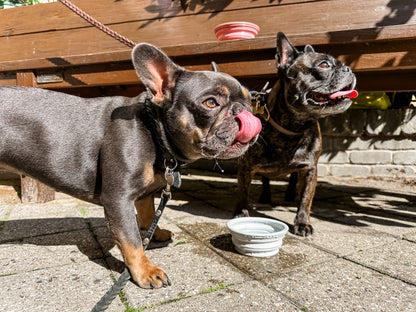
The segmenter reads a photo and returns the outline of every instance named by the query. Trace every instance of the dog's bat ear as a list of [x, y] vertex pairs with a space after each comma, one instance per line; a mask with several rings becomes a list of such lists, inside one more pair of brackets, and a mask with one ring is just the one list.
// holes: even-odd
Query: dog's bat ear
[[132, 52], [132, 59], [137, 75], [145, 86], [151, 93], [153, 96], [152, 101], [157, 104], [162, 103], [165, 99], [170, 100], [172, 92], [171, 91], [175, 86], [178, 73], [184, 70], [184, 69], [176, 64], [164, 53], [161, 50], [150, 44], [142, 43], [135, 46]]
[[277, 35], [277, 40], [276, 67], [279, 67], [284, 65], [289, 64], [299, 55], [299, 51], [295, 48], [284, 34], [285, 33], [279, 32]]
[[309, 44], [305, 46], [304, 51], [306, 53], [310, 53], [315, 52], [314, 48], [310, 45]]
[[211, 63], [212, 71], [216, 72], [220, 72], [218, 65], [217, 66], [216, 62], [212, 61]]

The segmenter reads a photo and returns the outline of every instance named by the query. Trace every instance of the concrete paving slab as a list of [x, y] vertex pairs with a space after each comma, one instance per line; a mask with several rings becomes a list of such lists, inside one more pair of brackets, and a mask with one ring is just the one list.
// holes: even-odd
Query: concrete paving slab
[[360, 227], [352, 226], [326, 221], [320, 221], [313, 224], [315, 231], [314, 235], [306, 238], [299, 238], [304, 242], [340, 256], [352, 254], [378, 246], [382, 246], [394, 242], [396, 239], [391, 235], [386, 233], [378, 232], [368, 229]]
[[262, 258], [250, 257], [237, 253], [232, 243], [231, 236], [225, 226], [225, 224], [207, 223], [202, 224], [196, 223], [194, 224], [179, 224], [179, 226], [209, 247], [219, 254], [224, 258], [242, 271], [256, 279], [261, 279], [274, 274], [279, 274], [283, 271], [296, 269], [304, 265], [308, 265], [312, 263], [322, 262], [332, 258], [334, 256], [304, 244], [293, 235], [288, 233], [284, 239], [278, 255], [272, 257]]
[[[0, 290], [0, 306], [3, 311], [27, 311], [52, 312], [61, 311], [69, 312], [80, 311], [90, 311], [99, 299], [101, 295], [112, 285], [112, 281], [107, 270], [103, 266], [90, 262], [85, 262], [81, 265], [77, 264], [72, 264], [18, 274], [1, 277]], [[125, 307], [117, 297], [110, 307], [108, 311], [124, 311]]]
[[[166, 311], [175, 312], [191, 311], [194, 312], [203, 312], [207, 311], [214, 312], [230, 312], [275, 311], [280, 311], [291, 312], [302, 311], [278, 293], [273, 291], [256, 281], [251, 281], [240, 284], [233, 284], [223, 289], [193, 296], [176, 301], [162, 304], [152, 307], [147, 311], [158, 312]], [[257, 294], [262, 293], [261, 299]]]
[[10, 213], [7, 221], [3, 225], [2, 234], [0, 238], [0, 242], [12, 241], [29, 237], [59, 233], [63, 231], [71, 231], [85, 229], [88, 227], [80, 211], [76, 209], [78, 201], [74, 199], [71, 203], [61, 204], [53, 202], [42, 204], [20, 204], [15, 206]]
[[170, 220], [184, 223], [186, 222], [190, 223], [199, 222], [223, 222], [232, 218], [232, 213], [224, 209], [219, 209], [206, 202], [205, 200], [198, 200], [190, 199], [187, 202], [183, 201], [177, 202], [174, 200], [168, 203], [167, 207], [164, 213], [164, 217]]
[[2, 224], [9, 219], [10, 215], [10, 214], [12, 210], [15, 206], [16, 205], [10, 204], [0, 204], [0, 224]]
[[412, 283], [416, 286], [416, 261], [415, 257], [416, 253], [416, 244], [403, 240], [395, 240], [384, 245], [362, 251], [348, 256], [347, 258], [369, 267], [373, 268], [378, 271], [405, 281]]
[[223, 284], [237, 284], [242, 283], [247, 280], [247, 276], [241, 272], [217, 254], [191, 237], [185, 234], [180, 234], [188, 240], [186, 243], [177, 245], [173, 244], [165, 248], [153, 249], [146, 251], [148, 257], [154, 264], [163, 268], [172, 282], [172, 286], [155, 290], [144, 290], [129, 282], [124, 291], [126, 293], [130, 306], [135, 307], [157, 304], [163, 301], [197, 295], [203, 290]]
[[[174, 284], [170, 287], [156, 290], [144, 290], [129, 282], [124, 292], [123, 303], [118, 296], [108, 311], [125, 311], [129, 307], [147, 307], [151, 311], [293, 311], [298, 309], [312, 311], [416, 311], [416, 294], [414, 258], [416, 242], [416, 230], [414, 214], [415, 192], [400, 188], [394, 181], [385, 187], [381, 181], [350, 180], [324, 179], [318, 187], [312, 210], [312, 222], [315, 228], [314, 236], [303, 238], [288, 233], [278, 255], [268, 258], [253, 258], [240, 255], [235, 252], [225, 223], [232, 217], [236, 179], [215, 174], [201, 177], [193, 175], [185, 179], [181, 190], [175, 190], [161, 221], [161, 227], [175, 232], [174, 241], [168, 246], [146, 251], [151, 261], [165, 269]], [[117, 276], [125, 267], [105, 224], [103, 208], [85, 203], [59, 193], [55, 202], [38, 205], [0, 205], [0, 310], [7, 306], [6, 311], [89, 311], [112, 284], [111, 274]], [[287, 182], [272, 181], [274, 205], [264, 206], [255, 204], [251, 215], [277, 218], [292, 225], [297, 203], [282, 201]], [[250, 200], [254, 203], [261, 190], [260, 181], [254, 181]]]
[[[382, 245], [395, 240], [395, 237], [387, 233], [376, 231], [370, 228], [344, 224], [339, 222], [327, 221], [322, 221], [315, 213], [311, 213], [311, 223], [314, 228], [314, 235], [304, 238], [294, 236], [298, 239], [307, 244], [311, 244], [319, 248], [340, 256], [346, 255], [373, 247], [378, 245]], [[275, 207], [271, 210], [260, 212], [264, 216], [268, 216], [287, 223], [290, 227], [292, 224], [297, 211], [293, 208]], [[357, 214], [338, 211], [340, 219], [354, 218]], [[336, 214], [332, 214], [332, 219]]]
[[43, 246], [16, 243], [12, 244], [0, 245], [0, 276], [2, 276], [38, 270], [44, 268], [56, 266], [56, 260], [52, 252]]
[[402, 311], [410, 312], [416, 310], [416, 288], [411, 285], [361, 266], [346, 260], [340, 259], [335, 259], [323, 265], [321, 264], [308, 266], [283, 274], [277, 278], [270, 278], [264, 281], [269, 285], [275, 289], [283, 293], [297, 303], [297, 305], [311, 311]]
[[58, 262], [67, 260], [68, 259], [72, 262], [80, 262], [97, 259], [103, 257], [103, 254], [101, 248], [97, 242], [96, 239], [90, 231], [86, 229], [72, 231], [23, 239], [23, 243], [44, 246], [50, 251], [54, 253], [54, 256]]
[[404, 235], [409, 233], [413, 233], [416, 229], [416, 225], [414, 221], [394, 218], [388, 215], [377, 215], [366, 213], [350, 213], [352, 214], [347, 214], [341, 217], [334, 218], [334, 221], [346, 224], [348, 224], [360, 227], [364, 227], [370, 230], [387, 233], [400, 238]]
[[408, 233], [404, 235], [403, 234], [403, 238], [416, 243], [416, 231], [414, 232]]

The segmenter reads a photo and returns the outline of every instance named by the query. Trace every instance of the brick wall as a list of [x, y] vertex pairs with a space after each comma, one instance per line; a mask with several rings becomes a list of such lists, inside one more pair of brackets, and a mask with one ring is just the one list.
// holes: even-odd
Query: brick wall
[[370, 176], [416, 176], [416, 109], [365, 110], [352, 109], [343, 114], [332, 116], [320, 120], [323, 142], [323, 151], [319, 162], [318, 175], [323, 176], [359, 176], [363, 177]]

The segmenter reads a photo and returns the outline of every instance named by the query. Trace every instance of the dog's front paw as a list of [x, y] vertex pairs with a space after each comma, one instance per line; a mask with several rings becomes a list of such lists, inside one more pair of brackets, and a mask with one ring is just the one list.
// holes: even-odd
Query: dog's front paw
[[133, 280], [142, 288], [152, 289], [164, 287], [172, 285], [170, 280], [164, 271], [164, 270], [148, 261], [146, 264], [140, 266], [140, 268], [134, 272], [130, 269]]
[[295, 222], [294, 229], [294, 234], [305, 237], [313, 234], [313, 228], [311, 224], [296, 224]]
[[234, 218], [247, 217], [249, 217], [249, 214], [248, 209], [243, 209], [239, 210], [237, 209], [234, 214]]

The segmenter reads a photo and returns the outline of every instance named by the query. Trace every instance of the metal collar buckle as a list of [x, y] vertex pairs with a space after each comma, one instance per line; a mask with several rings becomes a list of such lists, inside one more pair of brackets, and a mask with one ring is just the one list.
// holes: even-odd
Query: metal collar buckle
[[270, 119], [270, 113], [267, 106], [267, 97], [269, 93], [269, 90], [266, 90], [269, 83], [267, 82], [261, 91], [250, 91], [251, 97], [251, 105], [253, 110], [253, 114], [261, 116], [266, 122]]

